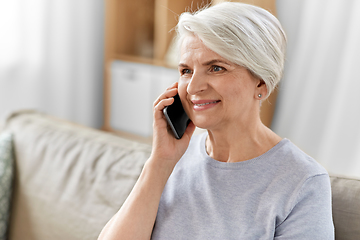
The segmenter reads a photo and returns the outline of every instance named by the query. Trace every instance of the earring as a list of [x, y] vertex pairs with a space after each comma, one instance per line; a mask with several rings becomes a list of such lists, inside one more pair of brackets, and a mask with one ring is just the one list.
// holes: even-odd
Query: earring
[[261, 98], [262, 98], [262, 94], [258, 94], [258, 97]]

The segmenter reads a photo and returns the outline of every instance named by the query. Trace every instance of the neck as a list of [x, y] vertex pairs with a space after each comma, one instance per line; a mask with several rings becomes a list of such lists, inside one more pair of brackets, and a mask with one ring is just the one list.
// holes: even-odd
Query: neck
[[259, 120], [252, 123], [251, 126], [247, 125], [243, 126], [237, 123], [232, 126], [228, 126], [221, 129], [213, 130], [208, 130], [208, 137], [206, 141], [206, 149], [209, 156], [216, 160], [224, 162], [234, 162], [245, 161], [262, 155], [276, 145], [281, 139], [281, 138], [264, 125], [262, 123], [259, 118]]

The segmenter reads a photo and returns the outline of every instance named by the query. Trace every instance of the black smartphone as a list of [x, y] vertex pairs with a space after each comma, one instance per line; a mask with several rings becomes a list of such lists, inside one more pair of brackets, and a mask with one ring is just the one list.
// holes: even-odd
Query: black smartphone
[[176, 139], [180, 139], [183, 135], [184, 134], [187, 127], [191, 120], [190, 120], [185, 111], [182, 105], [179, 95], [177, 94], [174, 98], [174, 102], [170, 105], [164, 108], [163, 111], [168, 123], [171, 128], [174, 135]]

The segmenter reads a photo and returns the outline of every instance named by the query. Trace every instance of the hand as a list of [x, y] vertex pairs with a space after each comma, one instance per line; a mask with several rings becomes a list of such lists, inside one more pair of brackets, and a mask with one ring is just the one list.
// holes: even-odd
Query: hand
[[168, 130], [166, 119], [162, 111], [167, 106], [172, 104], [174, 100], [173, 98], [177, 93], [177, 83], [175, 83], [164, 92], [154, 103], [153, 111], [154, 121], [154, 127], [153, 146], [152, 153], [149, 159], [146, 163], [134, 187], [126, 200], [117, 213], [106, 225], [100, 234], [99, 239], [150, 239], [154, 225], [162, 192], [171, 173], [176, 164], [186, 150], [195, 128], [194, 124], [190, 123], [187, 128], [185, 133], [181, 139], [177, 140]]
[[160, 161], [173, 168], [185, 152], [187, 148], [192, 135], [195, 129], [194, 125], [191, 121], [181, 139], [176, 139], [171, 132], [168, 127], [166, 119], [163, 113], [163, 109], [167, 106], [171, 105], [174, 101], [173, 97], [177, 94], [178, 90], [178, 83], [175, 83], [166, 89], [164, 93], [162, 93], [154, 103], [153, 108], [153, 147], [151, 156], [151, 160]]

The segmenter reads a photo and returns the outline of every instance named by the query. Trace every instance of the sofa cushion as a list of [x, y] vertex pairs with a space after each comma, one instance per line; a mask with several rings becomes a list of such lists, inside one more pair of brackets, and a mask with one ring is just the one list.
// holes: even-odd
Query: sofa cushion
[[13, 132], [16, 158], [16, 173], [14, 193], [14, 202], [11, 216], [10, 239], [15, 240], [50, 240], [96, 239], [106, 223], [119, 209], [135, 183], [145, 162], [151, 151], [150, 145], [142, 144], [124, 139], [111, 134], [80, 126], [42, 114], [40, 113], [17, 113], [10, 117], [6, 124], [6, 129]]
[[338, 240], [349, 240], [360, 239], [360, 180], [353, 179], [342, 177], [338, 177], [332, 176], [331, 179], [332, 193], [333, 215], [333, 219], [335, 227], [335, 238]]
[[10, 208], [11, 199], [12, 193], [13, 171], [14, 156], [13, 152], [12, 141], [12, 136], [9, 132], [4, 132], [0, 134], [0, 240], [3, 240], [7, 239], [8, 227]]

